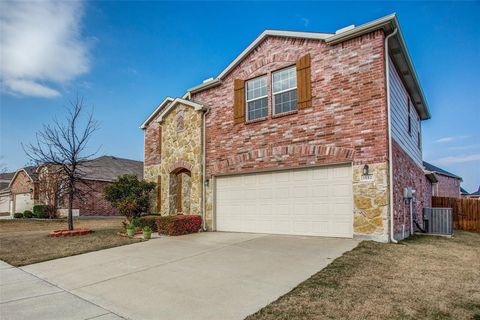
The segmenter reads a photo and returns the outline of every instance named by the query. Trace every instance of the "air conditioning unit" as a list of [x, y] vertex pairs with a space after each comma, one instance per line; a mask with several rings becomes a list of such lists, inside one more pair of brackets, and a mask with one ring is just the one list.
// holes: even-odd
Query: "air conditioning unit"
[[424, 228], [425, 232], [429, 234], [448, 235], [453, 235], [453, 217], [451, 208], [423, 208], [423, 216]]

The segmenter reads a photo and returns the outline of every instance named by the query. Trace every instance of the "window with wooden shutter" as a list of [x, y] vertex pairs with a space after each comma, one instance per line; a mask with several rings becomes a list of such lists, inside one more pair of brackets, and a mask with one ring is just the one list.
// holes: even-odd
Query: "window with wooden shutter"
[[234, 123], [236, 124], [245, 122], [245, 80], [235, 79], [234, 82]]
[[311, 59], [309, 54], [302, 57], [296, 62], [297, 82], [298, 109], [307, 108], [312, 106], [312, 101], [311, 78]]

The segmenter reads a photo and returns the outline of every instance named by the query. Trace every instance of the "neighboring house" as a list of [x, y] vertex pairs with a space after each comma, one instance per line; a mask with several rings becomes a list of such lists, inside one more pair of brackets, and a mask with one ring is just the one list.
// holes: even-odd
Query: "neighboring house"
[[8, 187], [11, 180], [15, 174], [15, 172], [7, 172], [3, 173], [0, 173], [0, 216], [9, 215], [10, 202], [10, 198], [9, 193], [10, 191]]
[[[117, 212], [103, 196], [103, 190], [105, 186], [109, 185], [119, 176], [125, 174], [135, 174], [139, 179], [143, 179], [143, 162], [109, 156], [103, 156], [82, 163], [81, 168], [83, 182], [76, 186], [85, 192], [85, 196], [81, 198], [75, 197], [73, 204], [73, 213], [75, 216], [102, 215], [115, 215]], [[16, 212], [22, 212], [26, 210], [32, 210], [34, 205], [48, 203], [49, 189], [46, 184], [51, 182], [53, 174], [51, 167], [45, 166], [39, 167], [28, 167], [17, 170], [9, 185], [9, 189], [10, 205], [9, 210], [11, 215]], [[68, 203], [65, 196], [57, 198], [58, 213], [62, 216], [67, 215]]]
[[471, 198], [480, 199], [480, 185], [477, 191], [472, 193], [467, 196], [469, 198]]
[[434, 174], [437, 181], [430, 181], [432, 196], [449, 197], [454, 197], [458, 198], [461, 197], [461, 186], [462, 178], [445, 170], [435, 166], [429, 163], [424, 161], [423, 163], [424, 169], [426, 174]]
[[462, 187], [460, 187], [461, 198], [462, 197], [468, 197], [469, 195], [468, 191], [467, 191]]
[[158, 183], [156, 210], [164, 215], [181, 213], [202, 214], [208, 230], [343, 237], [356, 237], [388, 242], [391, 233], [397, 239], [408, 236], [410, 228], [410, 204], [404, 200], [404, 188], [413, 188], [412, 216], [421, 224], [423, 207], [431, 205], [431, 195], [426, 189], [422, 158], [421, 121], [429, 119], [430, 114], [395, 15], [391, 15], [358, 27], [351, 26], [332, 33], [319, 33], [267, 30], [256, 39], [225, 69], [216, 77], [188, 90], [182, 97], [165, 99], [141, 125], [145, 138], [144, 178]]

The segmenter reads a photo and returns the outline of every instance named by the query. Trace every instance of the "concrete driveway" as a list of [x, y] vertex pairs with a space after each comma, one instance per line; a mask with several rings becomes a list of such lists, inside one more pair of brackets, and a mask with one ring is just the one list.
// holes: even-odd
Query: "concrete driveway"
[[[210, 232], [178, 237], [154, 239], [144, 242], [55, 260], [23, 267], [24, 271], [103, 310], [101, 316], [112, 318], [118, 316], [130, 319], [242, 319], [288, 292], [298, 284], [323, 268], [334, 259], [357, 245], [356, 241], [349, 239], [234, 233]], [[13, 301], [2, 304], [0, 309], [16, 303], [16, 307], [34, 311], [35, 297], [22, 300], [24, 304]], [[71, 318], [80, 319], [76, 314], [76, 307], [73, 303]], [[20, 317], [42, 319], [34, 313]], [[55, 300], [53, 296], [49, 303], [50, 308], [55, 308]], [[61, 319], [69, 319], [69, 313], [62, 313]], [[40, 295], [44, 301], [50, 293]], [[55, 312], [47, 318], [55, 319]]]

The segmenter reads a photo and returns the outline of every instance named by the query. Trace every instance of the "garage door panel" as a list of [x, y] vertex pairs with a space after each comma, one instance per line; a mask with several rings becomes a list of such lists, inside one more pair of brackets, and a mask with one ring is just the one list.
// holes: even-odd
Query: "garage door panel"
[[216, 221], [217, 230], [223, 231], [253, 232], [287, 234], [351, 237], [353, 214], [352, 201], [351, 166], [340, 166], [339, 167], [315, 168], [296, 170], [286, 170], [275, 172], [251, 174], [241, 176], [221, 177], [217, 178]]
[[23, 212], [26, 210], [31, 210], [33, 209], [34, 201], [32, 198], [30, 193], [19, 193], [21, 194], [16, 194], [14, 195], [15, 207], [15, 212]]

